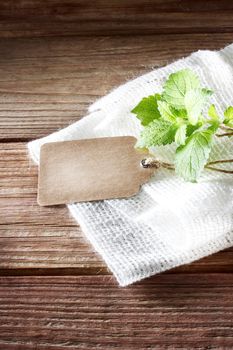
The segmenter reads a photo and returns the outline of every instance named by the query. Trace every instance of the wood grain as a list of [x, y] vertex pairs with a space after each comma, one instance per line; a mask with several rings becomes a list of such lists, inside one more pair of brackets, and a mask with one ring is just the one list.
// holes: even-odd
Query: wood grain
[[45, 208], [38, 207], [36, 201], [37, 169], [27, 157], [26, 142], [35, 138], [44, 136], [79, 119], [87, 113], [88, 105], [116, 86], [154, 68], [159, 67], [199, 49], [218, 49], [232, 42], [233, 22], [233, 2], [226, 0], [93, 0], [1, 0], [0, 5], [0, 243], [0, 350], [26, 350], [119, 349], [123, 350], [208, 349], [233, 349], [232, 289], [233, 285], [233, 248], [151, 278], [127, 288], [119, 288], [103, 262], [86, 240], [80, 228], [72, 218], [64, 206]]
[[232, 19], [233, 9], [233, 3], [228, 0], [197, 0], [193, 1], [187, 0], [100, 0], [89, 1], [81, 0], [17, 0], [1, 0], [0, 5], [0, 37], [7, 37], [60, 36], [69, 35], [108, 35], [125, 34], [129, 35], [142, 34], [180, 33], [213, 32], [227, 32], [232, 31], [233, 27]]
[[92, 276], [88, 277], [26, 277], [20, 278], [0, 277], [0, 349], [8, 350], [29, 349], [48, 350], [89, 349], [118, 349], [131, 350], [138, 349], [142, 350], [151, 349], [161, 350], [168, 349], [232, 349], [233, 341], [232, 293], [233, 281], [233, 273], [229, 274], [204, 274], [200, 276], [191, 274], [175, 275], [163, 275], [155, 277], [127, 288], [118, 288], [111, 277]]
[[63, 38], [23, 39], [0, 40], [0, 141], [25, 141], [44, 136], [77, 120], [86, 114], [88, 105], [114, 88], [130, 79], [147, 72], [154, 68], [165, 65], [169, 62], [187, 55], [198, 49], [218, 49], [232, 42], [232, 34], [199, 34], [191, 35], [131, 36], [121, 37]]
[[[37, 182], [37, 169], [28, 158], [26, 146], [24, 143], [0, 143], [0, 252], [0, 274], [26, 275], [63, 274], [104, 274], [109, 273], [102, 259], [96, 254], [76, 223], [70, 216], [65, 206], [47, 207], [39, 207], [36, 202]], [[189, 265], [174, 269], [171, 273], [178, 272], [231, 272], [233, 268], [233, 249], [229, 249]]]
[[50, 207], [46, 209], [38, 206], [36, 201], [37, 185], [37, 167], [33, 165], [28, 156], [27, 152], [26, 145], [21, 143], [13, 144], [7, 144], [0, 143], [0, 244], [1, 248], [0, 261], [0, 269], [17, 269], [24, 273], [21, 268], [58, 268], [77, 267], [76, 274], [87, 268], [89, 272], [96, 273], [103, 268], [104, 265], [100, 258], [94, 253], [90, 245], [84, 237], [79, 227], [76, 223], [70, 216], [68, 211], [65, 206]]

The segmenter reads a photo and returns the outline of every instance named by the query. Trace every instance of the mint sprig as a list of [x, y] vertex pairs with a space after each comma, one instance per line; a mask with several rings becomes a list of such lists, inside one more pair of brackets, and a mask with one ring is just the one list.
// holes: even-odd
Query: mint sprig
[[[196, 182], [205, 167], [214, 170], [212, 166], [208, 166], [208, 160], [215, 137], [233, 136], [233, 106], [226, 108], [223, 119], [218, 114], [215, 105], [210, 105], [207, 116], [205, 115], [204, 110], [210, 97], [214, 93], [210, 89], [202, 87], [199, 78], [194, 72], [189, 69], [183, 69], [170, 75], [164, 85], [162, 93], [144, 97], [132, 111], [141, 122], [144, 128], [136, 145], [139, 148], [149, 148], [153, 146], [158, 146], [170, 144], [175, 142], [177, 146], [174, 156], [174, 164], [176, 173], [187, 181]], [[219, 134], [219, 130], [224, 130], [224, 133]], [[233, 173], [224, 169], [223, 172], [228, 172]], [[218, 172], [222, 169], [216, 169]]]

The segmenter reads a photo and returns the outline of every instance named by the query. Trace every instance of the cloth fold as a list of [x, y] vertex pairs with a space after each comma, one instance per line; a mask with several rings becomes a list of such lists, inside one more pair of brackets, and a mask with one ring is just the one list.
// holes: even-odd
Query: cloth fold
[[[103, 258], [122, 287], [168, 269], [188, 263], [233, 245], [233, 180], [232, 175], [205, 171], [198, 183], [187, 183], [168, 170], [162, 169], [156, 171], [151, 180], [143, 186], [140, 192], [132, 198], [70, 204], [68, 208], [96, 250]], [[184, 68], [190, 68], [198, 74], [203, 85], [215, 91], [212, 100], [220, 114], [225, 108], [233, 103], [233, 44], [220, 51], [198, 51], [165, 67], [154, 70], [121, 86], [96, 102], [89, 109], [89, 115], [64, 129], [43, 138], [30, 142], [28, 146], [31, 157], [38, 165], [41, 145], [48, 142], [110, 136], [139, 135], [141, 128], [140, 123], [130, 112], [137, 103], [144, 97], [161, 91], [163, 83], [169, 74]], [[221, 138], [215, 144], [210, 159], [233, 158], [232, 140], [228, 138]], [[164, 161], [173, 162], [174, 145], [157, 147], [154, 151], [159, 158]]]

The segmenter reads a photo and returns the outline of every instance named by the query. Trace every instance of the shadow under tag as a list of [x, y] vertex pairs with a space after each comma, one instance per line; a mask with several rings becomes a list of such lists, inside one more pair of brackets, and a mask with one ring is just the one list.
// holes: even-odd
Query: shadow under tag
[[155, 169], [147, 168], [143, 168], [140, 164], [142, 159], [145, 158], [145, 153], [137, 151], [134, 147], [136, 139], [130, 136], [124, 136], [122, 137], [111, 137], [59, 142], [46, 143], [41, 147], [39, 171], [38, 190], [38, 204], [43, 206], [61, 204], [119, 198], [126, 198], [137, 194], [141, 185], [149, 180]]

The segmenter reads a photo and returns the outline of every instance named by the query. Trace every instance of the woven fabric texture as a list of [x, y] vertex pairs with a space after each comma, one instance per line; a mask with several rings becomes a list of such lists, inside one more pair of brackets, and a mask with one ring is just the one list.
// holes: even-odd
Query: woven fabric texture
[[[186, 183], [169, 170], [162, 169], [156, 171], [151, 180], [143, 186], [140, 192], [132, 198], [83, 203], [77, 203], [68, 205], [69, 210], [80, 225], [97, 252], [101, 255], [122, 287], [168, 269], [188, 263], [233, 245], [233, 182], [232, 175], [205, 171], [198, 183]], [[141, 128], [139, 122], [130, 112], [135, 105], [144, 97], [161, 91], [164, 82], [170, 73], [185, 68], [190, 68], [198, 74], [203, 85], [214, 90], [215, 94], [211, 98], [220, 114], [229, 105], [233, 105], [233, 44], [220, 51], [198, 51], [165, 67], [158, 69], [126, 83], [99, 100], [89, 108], [89, 115], [64, 129], [43, 138], [30, 142], [28, 146], [31, 157], [38, 165], [41, 145], [47, 142], [82, 139], [96, 137], [129, 135], [138, 136]], [[211, 153], [211, 159], [233, 158], [232, 141], [228, 138], [218, 138]], [[161, 160], [173, 162], [174, 145], [158, 147], [154, 150]]]

